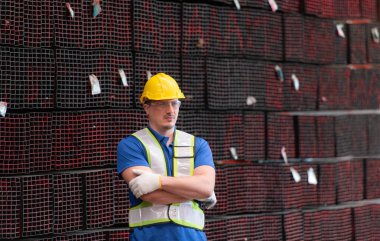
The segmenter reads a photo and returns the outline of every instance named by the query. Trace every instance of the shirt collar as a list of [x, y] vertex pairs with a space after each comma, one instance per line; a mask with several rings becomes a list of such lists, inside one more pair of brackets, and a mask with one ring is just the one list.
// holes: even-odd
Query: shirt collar
[[[152, 128], [150, 127], [152, 126], [148, 125], [148, 128], [153, 134], [159, 142], [165, 145], [166, 145], [167, 141], [168, 143], [169, 137], [164, 136], [160, 134]], [[176, 127], [174, 127], [174, 132], [173, 132], [175, 135]]]

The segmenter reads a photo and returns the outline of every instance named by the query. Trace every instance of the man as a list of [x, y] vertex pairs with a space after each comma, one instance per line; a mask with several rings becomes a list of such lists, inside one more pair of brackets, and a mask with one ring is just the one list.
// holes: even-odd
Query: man
[[215, 169], [210, 148], [207, 142], [203, 139], [189, 134], [176, 129], [176, 123], [181, 103], [180, 99], [186, 99], [176, 81], [171, 77], [163, 73], [158, 73], [147, 81], [140, 99], [146, 113], [149, 123], [148, 127], [137, 132], [121, 140], [117, 149], [117, 166], [119, 175], [129, 183], [131, 208], [129, 212], [129, 225], [131, 229], [130, 241], [154, 241], [163, 240], [168, 241], [207, 240], [205, 234], [202, 230], [204, 226], [204, 212], [198, 207], [201, 201], [207, 208], [211, 208], [216, 202], [214, 191], [215, 179]]

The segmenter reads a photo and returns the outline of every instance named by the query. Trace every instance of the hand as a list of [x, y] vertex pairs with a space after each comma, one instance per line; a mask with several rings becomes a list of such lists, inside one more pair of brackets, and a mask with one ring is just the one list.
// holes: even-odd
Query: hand
[[134, 178], [129, 182], [129, 186], [134, 195], [138, 198], [143, 195], [154, 191], [160, 188], [161, 184], [160, 175], [156, 174], [150, 172], [137, 169], [133, 169], [132, 172], [138, 176]]
[[205, 199], [199, 199], [197, 200], [202, 202], [202, 206], [206, 208], [206, 209], [210, 209], [214, 207], [217, 202], [216, 196], [214, 191], [211, 196]]

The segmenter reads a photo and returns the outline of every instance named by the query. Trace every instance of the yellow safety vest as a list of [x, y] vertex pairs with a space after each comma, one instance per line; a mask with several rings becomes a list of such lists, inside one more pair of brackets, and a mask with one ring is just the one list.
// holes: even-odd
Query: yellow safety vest
[[[203, 211], [200, 208], [197, 202], [191, 201], [180, 203], [174, 203], [170, 205], [161, 205], [143, 201], [142, 203], [134, 207], [129, 210], [129, 227], [140, 227], [148, 225], [169, 222], [173, 222], [180, 225], [201, 230], [204, 228], [205, 219]], [[194, 147], [195, 137], [192, 135], [176, 129], [174, 138], [173, 163], [173, 177], [186, 176], [192, 176], [194, 172]], [[153, 172], [158, 174], [168, 176], [165, 157], [162, 147], [153, 134], [148, 128], [146, 128], [131, 134], [141, 141], [146, 151], [149, 165]]]

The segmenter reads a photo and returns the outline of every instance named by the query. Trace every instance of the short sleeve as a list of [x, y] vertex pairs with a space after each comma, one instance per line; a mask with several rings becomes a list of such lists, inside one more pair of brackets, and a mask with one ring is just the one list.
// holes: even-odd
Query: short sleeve
[[122, 172], [128, 168], [135, 166], [145, 166], [149, 167], [149, 165], [147, 159], [147, 155], [145, 149], [142, 144], [136, 137], [132, 136], [128, 136], [120, 141], [117, 147], [117, 171], [120, 176]]
[[195, 153], [194, 168], [204, 165], [207, 165], [212, 167], [215, 168], [215, 166], [213, 160], [212, 152], [209, 145], [207, 141], [202, 138], [198, 137], [196, 137], [195, 142]]

